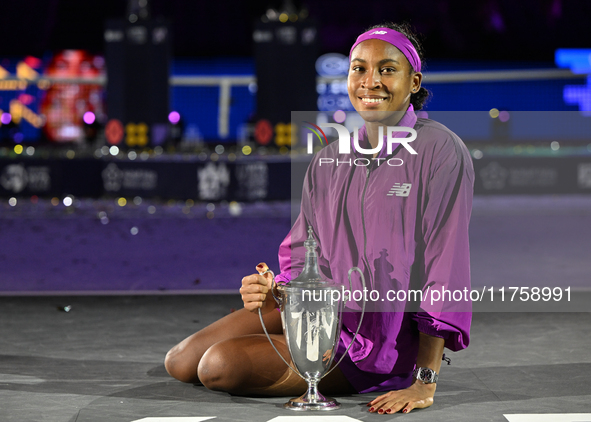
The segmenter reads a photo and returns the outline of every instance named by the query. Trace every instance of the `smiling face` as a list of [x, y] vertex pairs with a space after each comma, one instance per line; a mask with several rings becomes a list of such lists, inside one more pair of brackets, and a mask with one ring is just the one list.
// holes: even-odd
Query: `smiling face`
[[348, 93], [353, 106], [366, 122], [380, 122], [390, 125], [396, 125], [409, 106], [411, 94], [419, 90], [422, 77], [421, 73], [411, 72], [411, 68], [407, 59], [398, 49], [388, 42], [376, 39], [370, 39], [359, 44], [352, 52], [348, 78]]

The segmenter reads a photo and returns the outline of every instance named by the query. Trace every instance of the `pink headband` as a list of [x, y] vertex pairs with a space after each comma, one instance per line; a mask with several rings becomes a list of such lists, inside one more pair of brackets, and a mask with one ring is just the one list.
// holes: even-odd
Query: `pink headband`
[[420, 72], [421, 68], [421, 62], [418, 54], [415, 48], [407, 37], [400, 32], [387, 28], [374, 28], [360, 35], [351, 48], [349, 58], [351, 61], [351, 55], [356, 46], [362, 42], [371, 39], [378, 39], [389, 43], [397, 48], [405, 55], [415, 72]]

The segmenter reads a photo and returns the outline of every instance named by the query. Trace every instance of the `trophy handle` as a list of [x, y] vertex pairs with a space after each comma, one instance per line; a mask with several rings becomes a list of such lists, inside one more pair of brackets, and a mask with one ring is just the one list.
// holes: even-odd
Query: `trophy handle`
[[262, 313], [260, 308], [259, 307], [258, 312], [262, 327], [267, 337], [273, 348], [286, 365], [297, 375], [306, 381], [306, 379], [286, 361], [277, 349], [269, 335], [266, 328], [262, 317]]
[[[363, 299], [362, 312], [358, 327], [349, 345], [337, 363], [326, 373], [322, 376], [324, 377], [337, 367], [347, 354], [360, 330], [364, 315], [365, 311], [366, 302], [365, 301], [365, 297], [363, 294]], [[357, 267], [354, 267], [349, 270], [348, 275], [348, 279], [349, 281], [351, 294], [353, 294], [353, 291], [351, 277], [351, 273], [354, 271], [358, 271], [361, 277], [364, 292], [366, 287], [364, 276], [361, 270]], [[262, 323], [262, 316], [261, 321]]]
[[[305, 380], [306, 379], [290, 365], [283, 357], [277, 349], [269, 335], [265, 326], [262, 316], [261, 308], [259, 308], [258, 311], [260, 321], [264, 332], [273, 348], [286, 365], [296, 374]], [[269, 272], [272, 276], [272, 285], [271, 292], [273, 297], [277, 304], [281, 305], [280, 299], [275, 295], [274, 290], [276, 286], [275, 277], [274, 273], [268, 267], [265, 272], [260, 272], [261, 276]]]

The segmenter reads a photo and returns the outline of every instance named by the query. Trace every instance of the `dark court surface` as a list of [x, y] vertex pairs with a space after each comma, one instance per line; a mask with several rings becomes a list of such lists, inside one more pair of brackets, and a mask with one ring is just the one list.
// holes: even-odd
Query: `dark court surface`
[[[385, 421], [507, 421], [507, 414], [588, 414], [568, 419], [552, 418], [559, 421], [591, 420], [591, 313], [490, 313], [478, 312], [474, 313], [471, 346], [460, 353], [450, 353], [452, 364], [443, 366], [433, 406], [428, 409], [387, 416], [368, 414], [365, 405], [375, 394], [356, 395], [341, 397], [342, 409], [329, 413], [303, 415], [280, 408], [287, 398], [259, 398], [235, 397], [171, 379], [163, 368], [163, 358], [169, 348], [188, 335], [241, 306], [239, 295], [217, 295], [171, 296], [0, 297], [0, 421], [132, 422], [143, 418], [216, 417], [212, 421], [243, 421], [266, 422], [282, 416], [306, 416], [304, 420], [314, 421], [313, 416], [331, 416], [330, 421], [339, 422], [333, 416], [349, 416], [340, 420]], [[62, 310], [65, 305], [71, 306], [69, 313]], [[535, 416], [526, 420], [543, 420]]]

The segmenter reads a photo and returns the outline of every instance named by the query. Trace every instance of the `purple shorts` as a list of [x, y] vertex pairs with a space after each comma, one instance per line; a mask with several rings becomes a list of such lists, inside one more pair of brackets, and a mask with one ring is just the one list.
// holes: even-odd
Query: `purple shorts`
[[[355, 390], [359, 393], [379, 392], [397, 390], [408, 388], [412, 383], [412, 372], [404, 374], [382, 374], [372, 373], [360, 370], [352, 361], [348, 353], [339, 365], [339, 368]], [[334, 360], [335, 364], [341, 357], [345, 351], [346, 347], [341, 339], [338, 344]]]

